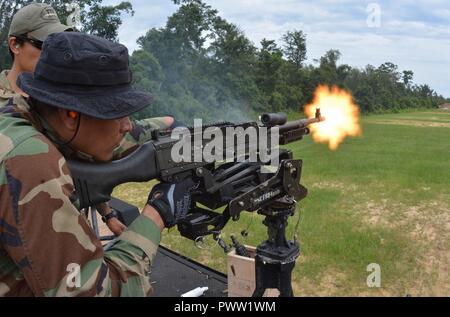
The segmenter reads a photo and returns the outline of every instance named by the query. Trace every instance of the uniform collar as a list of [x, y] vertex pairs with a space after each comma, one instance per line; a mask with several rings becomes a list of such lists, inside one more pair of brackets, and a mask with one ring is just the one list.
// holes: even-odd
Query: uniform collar
[[12, 88], [10, 83], [7, 77], [9, 70], [5, 70], [0, 73], [0, 98], [7, 99], [14, 97], [16, 94]]

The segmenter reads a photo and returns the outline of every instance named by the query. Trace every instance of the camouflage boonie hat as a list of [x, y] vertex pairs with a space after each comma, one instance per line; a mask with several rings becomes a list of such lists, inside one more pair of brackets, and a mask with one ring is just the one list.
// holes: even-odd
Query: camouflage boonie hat
[[55, 33], [72, 30], [72, 27], [65, 25], [61, 23], [54, 8], [47, 4], [41, 3], [33, 3], [22, 8], [14, 15], [9, 32], [9, 36], [17, 36], [25, 34], [28, 34], [29, 37], [43, 42], [50, 34]]

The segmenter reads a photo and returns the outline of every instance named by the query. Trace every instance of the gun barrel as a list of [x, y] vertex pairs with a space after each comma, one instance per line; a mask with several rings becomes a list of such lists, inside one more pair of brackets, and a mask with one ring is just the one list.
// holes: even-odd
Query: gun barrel
[[279, 125], [284, 125], [287, 121], [287, 117], [285, 113], [265, 113], [261, 115], [261, 121], [265, 127], [271, 127]]
[[279, 133], [281, 134], [290, 131], [305, 128], [310, 125], [314, 123], [318, 123], [326, 120], [325, 119], [325, 118], [320, 116], [320, 117], [313, 118], [309, 119], [304, 119], [293, 121], [288, 122], [285, 124], [281, 126], [279, 126]]

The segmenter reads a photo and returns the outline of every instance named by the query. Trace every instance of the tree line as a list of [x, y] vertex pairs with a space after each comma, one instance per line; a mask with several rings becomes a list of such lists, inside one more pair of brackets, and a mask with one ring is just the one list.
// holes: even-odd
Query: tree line
[[[312, 100], [314, 90], [320, 84], [336, 85], [351, 92], [363, 113], [374, 113], [398, 111], [411, 108], [434, 108], [447, 100], [440, 96], [428, 85], [415, 85], [413, 70], [399, 70], [397, 65], [387, 62], [379, 66], [368, 65], [362, 69], [339, 63], [342, 54], [337, 50], [331, 49], [312, 64], [307, 64], [307, 35], [299, 29], [285, 32], [279, 44], [273, 39], [263, 39], [257, 48], [236, 25], [219, 16], [218, 12], [202, 0], [169, 0], [178, 5], [178, 10], [169, 17], [164, 27], [151, 29], [143, 36], [138, 39], [139, 49], [133, 52], [130, 61], [133, 72], [133, 85], [154, 95], [154, 104], [136, 117], [138, 118], [170, 114], [182, 120], [189, 120], [194, 117], [212, 121], [226, 120], [239, 121], [254, 119], [257, 113], [272, 111], [302, 111], [303, 106]], [[82, 17], [83, 27], [82, 31], [117, 40], [117, 31], [122, 22], [121, 13], [134, 14], [130, 2], [124, 2], [116, 6], [101, 6], [101, 0], [77, 1], [82, 4], [83, 13]], [[52, 2], [62, 17], [68, 16], [63, 6], [70, 1], [60, 0]], [[2, 17], [0, 24], [3, 31], [6, 18]], [[7, 2], [30, 2], [0, 0], [0, 6]], [[7, 65], [3, 61], [2, 68]]]
[[263, 39], [258, 49], [236, 25], [227, 21], [218, 15], [218, 11], [201, 0], [173, 0], [179, 7], [162, 28], [153, 28], [137, 41], [141, 48], [134, 52], [131, 58], [135, 85], [152, 93], [155, 97], [156, 103], [143, 116], [170, 113], [182, 118], [200, 117], [212, 120], [225, 119], [232, 120], [245, 119], [250, 114], [266, 111], [302, 111], [303, 106], [312, 101], [314, 91], [319, 84], [336, 85], [351, 92], [363, 113], [374, 113], [398, 111], [410, 108], [434, 108], [445, 101], [445, 97], [440, 96], [428, 85], [414, 85], [414, 72], [409, 70], [400, 71], [397, 65], [387, 62], [377, 67], [368, 64], [365, 68], [357, 68], [344, 64], [338, 64], [342, 54], [337, 50], [331, 49], [316, 61], [315, 65], [306, 63], [307, 49], [307, 35], [299, 29], [286, 32], [281, 39], [281, 45], [272, 39]]

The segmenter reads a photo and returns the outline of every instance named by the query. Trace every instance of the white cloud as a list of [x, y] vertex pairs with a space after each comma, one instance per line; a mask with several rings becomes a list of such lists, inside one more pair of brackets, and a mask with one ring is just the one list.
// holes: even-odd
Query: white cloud
[[[153, 0], [149, 1], [143, 0], [129, 0], [133, 6], [135, 12], [134, 16], [123, 16], [123, 23], [119, 30], [119, 38], [122, 44], [126, 45], [131, 52], [138, 48], [136, 41], [139, 37], [145, 35], [147, 31], [154, 27], [163, 27], [167, 21], [167, 17], [176, 11], [177, 6], [176, 6], [168, 0]], [[123, 1], [121, 0], [106, 0], [102, 2], [105, 5], [116, 5]]]

